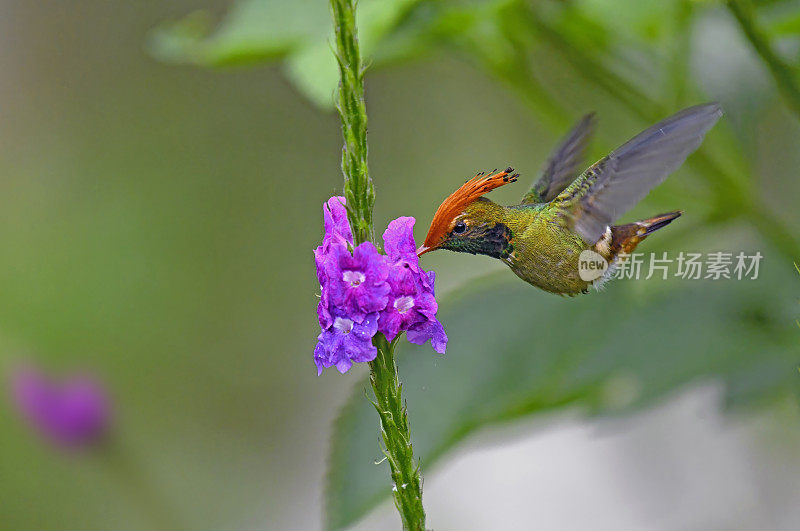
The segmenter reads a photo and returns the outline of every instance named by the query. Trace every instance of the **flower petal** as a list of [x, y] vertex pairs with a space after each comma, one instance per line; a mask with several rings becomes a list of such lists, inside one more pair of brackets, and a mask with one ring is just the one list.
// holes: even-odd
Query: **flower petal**
[[384, 249], [391, 260], [406, 260], [414, 265], [418, 265], [418, 258], [416, 254], [416, 247], [413, 236], [413, 229], [415, 222], [415, 218], [411, 217], [400, 217], [390, 222], [383, 234]]
[[431, 339], [431, 344], [434, 350], [441, 354], [445, 353], [448, 339], [444, 330], [440, 322], [436, 318], [423, 323], [412, 326], [407, 332], [407, 339], [412, 343], [420, 345], [424, 344], [427, 340]]
[[345, 197], [341, 196], [333, 196], [323, 206], [323, 210], [325, 234], [325, 239], [334, 240], [344, 240], [352, 245], [353, 241], [352, 234], [347, 217], [346, 202]]
[[371, 340], [378, 330], [378, 312], [373, 312], [373, 313], [366, 315], [363, 321], [359, 324], [355, 324], [351, 333], [353, 335], [362, 341]]
[[336, 363], [335, 365], [338, 371], [343, 374], [347, 372], [351, 368], [353, 364], [348, 357], [341, 357]]

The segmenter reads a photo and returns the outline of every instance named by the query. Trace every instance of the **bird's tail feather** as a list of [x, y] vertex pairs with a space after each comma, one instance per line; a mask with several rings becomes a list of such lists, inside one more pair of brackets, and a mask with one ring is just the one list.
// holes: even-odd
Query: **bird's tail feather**
[[641, 241], [645, 239], [648, 235], [666, 226], [681, 215], [683, 211], [674, 211], [649, 218], [629, 224], [610, 227], [611, 231], [610, 253], [613, 257], [620, 253], [631, 253]]

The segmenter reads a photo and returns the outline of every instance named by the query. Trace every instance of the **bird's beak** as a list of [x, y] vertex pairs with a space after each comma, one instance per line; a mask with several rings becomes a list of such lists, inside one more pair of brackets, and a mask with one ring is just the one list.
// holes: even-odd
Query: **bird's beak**
[[421, 256], [426, 253], [435, 249], [437, 247], [430, 247], [423, 245], [417, 249], [416, 253], [418, 257]]

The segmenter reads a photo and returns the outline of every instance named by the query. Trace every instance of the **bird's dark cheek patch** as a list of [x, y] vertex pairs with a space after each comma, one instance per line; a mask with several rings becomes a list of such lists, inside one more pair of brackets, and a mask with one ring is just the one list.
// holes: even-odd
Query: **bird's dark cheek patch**
[[485, 244], [482, 253], [495, 258], [506, 258], [513, 250], [513, 246], [510, 242], [512, 235], [511, 231], [508, 226], [502, 223], [497, 223], [485, 232], [483, 240]]
[[486, 255], [494, 258], [505, 259], [513, 252], [513, 246], [510, 242], [512, 235], [511, 230], [504, 224], [498, 223], [491, 226], [476, 226], [466, 234], [455, 235], [451, 233], [446, 241], [440, 248], [452, 251]]

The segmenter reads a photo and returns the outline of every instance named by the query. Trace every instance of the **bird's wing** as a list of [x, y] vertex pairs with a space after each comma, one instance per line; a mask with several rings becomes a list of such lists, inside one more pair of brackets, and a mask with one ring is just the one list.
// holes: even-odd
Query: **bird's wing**
[[567, 187], [577, 176], [584, 162], [585, 152], [595, 124], [594, 113], [582, 117], [568, 134], [563, 138], [546, 163], [539, 177], [522, 200], [524, 204], [549, 202]]
[[589, 244], [595, 243], [609, 225], [615, 221], [638, 202], [654, 187], [664, 181], [667, 176], [678, 168], [692, 152], [698, 148], [708, 130], [715, 124], [723, 113], [718, 103], [709, 103], [688, 108], [660, 122], [641, 133], [589, 168], [567, 188], [552, 201], [551, 206], [559, 211], [565, 221]]

